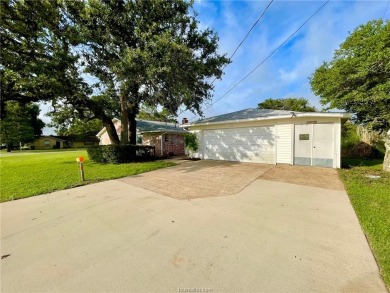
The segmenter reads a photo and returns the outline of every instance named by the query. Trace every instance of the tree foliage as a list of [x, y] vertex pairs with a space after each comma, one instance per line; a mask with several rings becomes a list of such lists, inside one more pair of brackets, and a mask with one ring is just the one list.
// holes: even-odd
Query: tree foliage
[[355, 29], [340, 46], [335, 52], [333, 59], [329, 62], [324, 62], [314, 73], [310, 82], [314, 93], [321, 97], [321, 103], [331, 108], [342, 109], [356, 114], [356, 122], [375, 130], [384, 130], [390, 128], [390, 21], [374, 20]]
[[[87, 83], [82, 65], [84, 61], [79, 49], [86, 40], [82, 39], [80, 32], [72, 19], [64, 1], [56, 0], [25, 1], [17, 0], [0, 0], [1, 7], [0, 14], [2, 21], [0, 28], [2, 55], [0, 67], [1, 86], [2, 90], [1, 101], [2, 114], [1, 118], [5, 117], [4, 105], [5, 101], [16, 101], [22, 104], [39, 101], [51, 102], [56, 106], [73, 107], [81, 114], [86, 111], [92, 113], [94, 117], [101, 120], [108, 133], [116, 135], [115, 127], [112, 122], [112, 118], [106, 110], [107, 100], [96, 98], [93, 90], [95, 85]], [[110, 89], [105, 89], [106, 97], [110, 97], [110, 101], [116, 97], [110, 94]], [[120, 142], [117, 138], [113, 137], [113, 142]]]
[[22, 144], [30, 142], [34, 140], [38, 136], [42, 134], [42, 129], [45, 125], [43, 121], [38, 118], [39, 114], [39, 106], [35, 104], [31, 104], [21, 105], [14, 101], [9, 101], [4, 104], [5, 108], [4, 110], [7, 111], [7, 116], [0, 120], [0, 137], [1, 143], [5, 143], [7, 146], [7, 151], [11, 151], [12, 147], [16, 144], [22, 143]]
[[159, 112], [156, 106], [151, 106], [143, 104], [140, 108], [137, 118], [144, 120], [157, 121], [174, 123], [178, 123], [177, 122], [176, 116], [171, 114], [167, 109], [163, 109]]
[[181, 105], [194, 112], [201, 112], [201, 103], [210, 98], [213, 87], [209, 79], [215, 77], [220, 78], [223, 66], [230, 61], [217, 53], [218, 39], [215, 33], [209, 29], [201, 30], [191, 3], [183, 0], [165, 1], [154, 0], [136, 1], [116, 0], [88, 0], [84, 1], [62, 0], [44, 0], [36, 1], [0, 0], [2, 57], [0, 67], [2, 95], [0, 103], [11, 100], [26, 103], [33, 101], [51, 101], [57, 109], [72, 107], [77, 111], [80, 119], [100, 119], [113, 143], [120, 143], [112, 119], [112, 110], [111, 105], [115, 104], [120, 115], [123, 127], [122, 142], [126, 143], [130, 134], [130, 141], [135, 144], [136, 118], [141, 104], [146, 103], [150, 105], [162, 107], [171, 114], [175, 114]]
[[258, 104], [258, 109], [264, 109], [283, 110], [287, 110], [301, 112], [315, 112], [316, 108], [310, 105], [307, 99], [303, 98], [285, 98], [275, 99], [269, 98]]
[[184, 137], [184, 139], [185, 147], [189, 150], [193, 152], [195, 152], [198, 150], [199, 146], [199, 142], [196, 134], [194, 133], [186, 133]]
[[77, 57], [70, 53], [72, 31], [64, 16], [58, 1], [43, 0], [39, 1], [0, 0], [0, 12], [1, 22], [0, 31], [1, 61], [0, 72], [2, 93], [1, 98], [2, 105], [7, 101], [16, 101], [22, 104], [41, 101], [48, 101], [63, 96], [74, 94], [74, 87], [77, 83], [77, 70], [75, 64]]

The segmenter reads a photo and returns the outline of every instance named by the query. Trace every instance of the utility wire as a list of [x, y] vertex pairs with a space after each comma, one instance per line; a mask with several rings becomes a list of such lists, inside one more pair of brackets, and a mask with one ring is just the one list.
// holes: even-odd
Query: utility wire
[[[237, 51], [247, 38], [251, 32], [257, 24], [263, 17], [270, 6], [273, 2], [275, 0], [271, 0], [260, 16], [252, 26], [248, 32], [247, 33], [243, 40], [242, 40], [234, 51], [232, 55], [231, 55], [229, 59], [232, 59], [236, 53]], [[225, 66], [227, 66], [226, 64]]]
[[386, 15], [388, 9], [390, 5], [390, 0], [389, 0], [386, 7], [385, 11], [382, 17], [382, 19], [384, 19]]
[[[229, 58], [230, 59], [232, 59], [238, 50], [247, 38], [251, 32], [257, 24], [262, 18], [265, 14], [268, 9], [273, 2], [275, 0], [271, 0], [260, 16], [252, 26], [249, 31], [248, 31], [246, 35], [236, 48], [233, 53]], [[228, 64], [225, 64], [222, 68], [221, 70], [225, 69]], [[211, 84], [212, 84], [215, 82], [216, 78], [214, 78], [214, 79]]]
[[[247, 38], [251, 32], [254, 28], [259, 22], [263, 17], [270, 6], [273, 2], [275, 0], [271, 0], [263, 11], [259, 18], [258, 18], [247, 33], [243, 39], [236, 48], [232, 54], [229, 58], [230, 59], [232, 59], [238, 50]], [[226, 67], [229, 64], [225, 64], [222, 68], [221, 71], [223, 71]], [[213, 85], [217, 78], [215, 77], [213, 81], [212, 80], [211, 85]], [[181, 115], [182, 113], [186, 111], [187, 110], [182, 110], [177, 116]]]
[[[327, 0], [324, 4], [311, 15], [301, 26], [297, 29], [283, 42], [275, 49], [264, 59], [253, 69], [238, 82], [220, 97], [205, 109], [203, 111], [207, 110], [223, 98], [228, 94], [240, 84], [262, 65], [274, 54], [290, 40], [295, 34], [313, 18], [330, 0]], [[189, 120], [192, 121], [199, 115], [195, 115], [194, 117]]]

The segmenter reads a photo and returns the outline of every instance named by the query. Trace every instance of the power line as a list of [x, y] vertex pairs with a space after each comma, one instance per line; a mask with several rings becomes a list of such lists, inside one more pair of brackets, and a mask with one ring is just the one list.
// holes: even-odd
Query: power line
[[[263, 11], [259, 18], [258, 18], [247, 33], [243, 39], [238, 45], [232, 54], [229, 58], [230, 59], [232, 59], [238, 50], [247, 38], [251, 32], [258, 23], [263, 17], [270, 6], [273, 2], [275, 0], [271, 0]], [[222, 68], [221, 71], [223, 71], [226, 67], [229, 64], [225, 64]], [[177, 116], [181, 115], [182, 113], [186, 111], [187, 110], [182, 110]], [[215, 82], [217, 78], [215, 77], [213, 81], [212, 80], [211, 85]]]
[[386, 7], [385, 11], [382, 17], [382, 19], [384, 19], [388, 9], [390, 5], [390, 0], [389, 0]]
[[[257, 24], [262, 18], [265, 14], [268, 9], [273, 2], [275, 0], [271, 0], [260, 16], [252, 26], [243, 39], [236, 48], [233, 53], [229, 58], [230, 59], [232, 59], [238, 50], [247, 38], [251, 32]], [[226, 68], [227, 64], [223, 66], [222, 70]], [[212, 84], [215, 82], [216, 78], [214, 78], [214, 79], [211, 84]]]
[[[289, 41], [295, 34], [313, 18], [330, 0], [327, 0], [324, 4], [311, 15], [301, 26], [297, 29], [284, 41], [275, 49], [264, 59], [253, 69], [238, 82], [220, 97], [209, 106], [205, 109], [203, 111], [207, 110], [223, 98], [228, 94], [235, 88], [240, 84], [247, 78], [262, 65], [275, 53]], [[194, 117], [190, 119], [190, 121], [194, 121], [192, 120], [198, 116], [199, 115], [195, 115]]]

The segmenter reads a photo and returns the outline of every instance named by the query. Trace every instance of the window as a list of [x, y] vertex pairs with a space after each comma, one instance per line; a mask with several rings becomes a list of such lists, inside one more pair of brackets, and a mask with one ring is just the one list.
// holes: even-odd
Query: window
[[51, 140], [47, 139], [45, 140], [44, 141], [44, 145], [46, 146], [50, 146], [50, 141]]

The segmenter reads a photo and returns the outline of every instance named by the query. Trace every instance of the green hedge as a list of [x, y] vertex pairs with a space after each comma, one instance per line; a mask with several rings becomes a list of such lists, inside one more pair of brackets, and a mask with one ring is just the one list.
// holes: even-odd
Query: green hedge
[[128, 145], [100, 145], [96, 146], [92, 146], [87, 148], [87, 152], [91, 160], [98, 163], [111, 163], [116, 164], [133, 162], [140, 161], [150, 160], [154, 158], [154, 146]]

